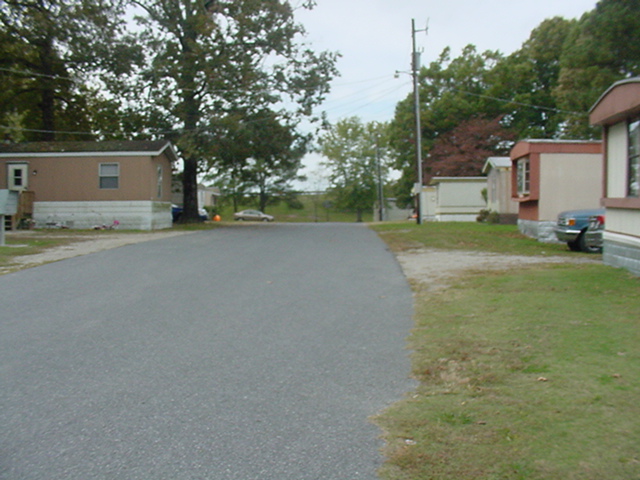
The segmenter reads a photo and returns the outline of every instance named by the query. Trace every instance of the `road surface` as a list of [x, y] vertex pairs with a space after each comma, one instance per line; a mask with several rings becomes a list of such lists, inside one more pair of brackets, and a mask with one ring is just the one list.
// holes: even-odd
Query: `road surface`
[[413, 387], [405, 341], [411, 327], [412, 295], [398, 263], [373, 232], [361, 225], [335, 224], [257, 225], [224, 228], [132, 245], [0, 276], [0, 479], [90, 479], [331, 480], [374, 479], [382, 461], [380, 431], [367, 420]]

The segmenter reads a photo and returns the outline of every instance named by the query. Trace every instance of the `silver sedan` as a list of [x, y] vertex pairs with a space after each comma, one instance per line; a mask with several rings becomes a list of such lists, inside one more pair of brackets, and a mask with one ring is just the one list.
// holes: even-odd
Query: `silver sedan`
[[270, 222], [274, 220], [274, 217], [257, 210], [243, 210], [234, 214], [234, 220], [238, 221], [259, 221]]

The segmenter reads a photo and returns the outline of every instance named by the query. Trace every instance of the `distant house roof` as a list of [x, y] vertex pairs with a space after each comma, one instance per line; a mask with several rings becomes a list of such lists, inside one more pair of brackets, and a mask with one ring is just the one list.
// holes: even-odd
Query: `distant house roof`
[[510, 155], [511, 160], [515, 160], [532, 153], [537, 153], [541, 154], [548, 153], [590, 153], [597, 154], [602, 152], [602, 142], [594, 140], [571, 140], [549, 139], [526, 139], [516, 143], [511, 150]]
[[35, 142], [19, 144], [0, 144], [0, 157], [70, 156], [85, 156], [89, 154], [96, 156], [140, 156], [159, 155], [165, 152], [172, 161], [178, 160], [178, 155], [170, 142], [166, 140], [158, 140], [156, 141], [105, 141], [71, 142]]
[[441, 183], [469, 183], [486, 182], [486, 177], [480, 176], [455, 177], [450, 176], [444, 177], [433, 177], [429, 183], [429, 185], [437, 185]]
[[483, 166], [482, 173], [486, 174], [493, 168], [511, 168], [512, 164], [510, 157], [489, 157]]

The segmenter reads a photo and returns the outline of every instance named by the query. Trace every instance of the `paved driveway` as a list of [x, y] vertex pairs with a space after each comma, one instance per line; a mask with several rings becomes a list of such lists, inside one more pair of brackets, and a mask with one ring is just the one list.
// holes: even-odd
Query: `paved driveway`
[[185, 479], [236, 480], [373, 479], [381, 462], [379, 432], [367, 419], [411, 389], [405, 339], [411, 327], [412, 303], [410, 290], [396, 261], [373, 232], [363, 226], [332, 224], [294, 225], [242, 225], [143, 243], [58, 262], [0, 277], [0, 479]]

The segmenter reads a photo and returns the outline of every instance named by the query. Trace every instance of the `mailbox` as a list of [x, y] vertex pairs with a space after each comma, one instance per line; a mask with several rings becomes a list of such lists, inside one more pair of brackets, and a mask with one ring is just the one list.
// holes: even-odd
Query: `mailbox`
[[0, 246], [5, 246], [5, 215], [11, 216], [17, 213], [19, 193], [15, 191], [5, 190], [0, 190]]
[[5, 190], [0, 190], [0, 215], [14, 215], [17, 213], [19, 194], [17, 191]]

